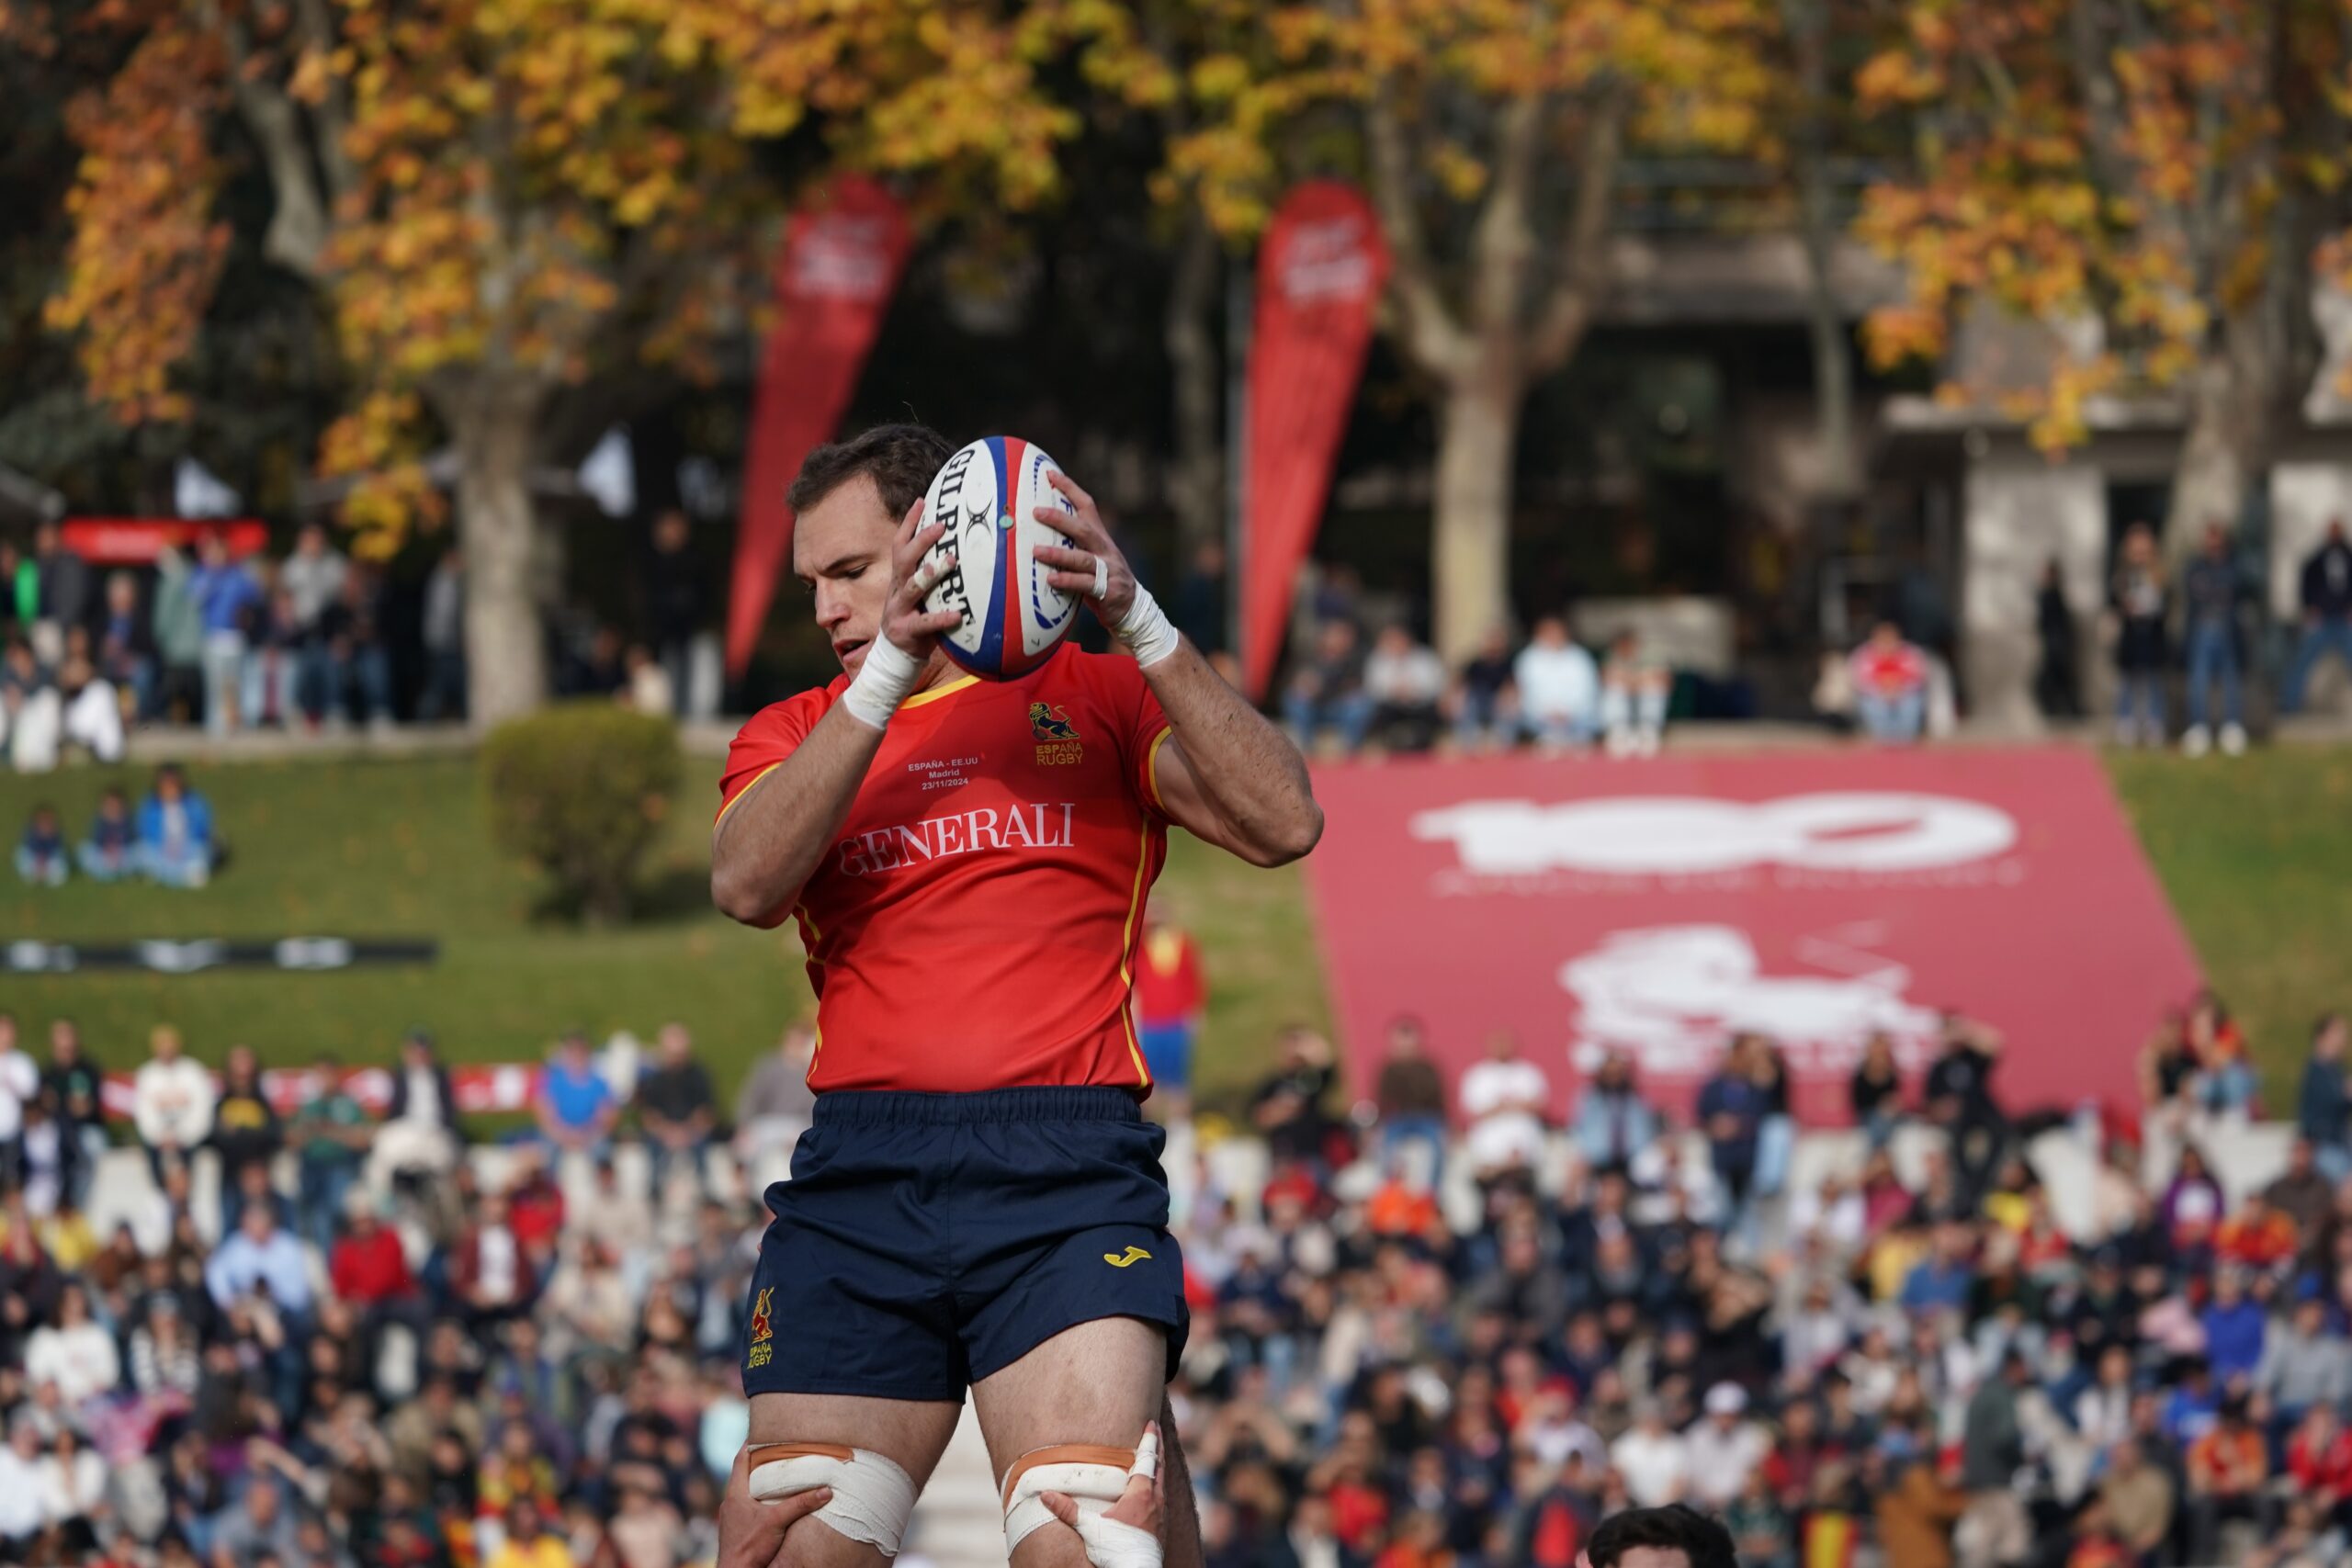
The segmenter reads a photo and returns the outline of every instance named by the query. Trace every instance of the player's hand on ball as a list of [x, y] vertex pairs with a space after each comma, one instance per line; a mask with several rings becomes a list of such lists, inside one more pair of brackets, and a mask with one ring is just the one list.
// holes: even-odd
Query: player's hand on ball
[[946, 533], [944, 524], [922, 524], [923, 503], [919, 500], [904, 516], [892, 546], [890, 590], [884, 610], [880, 635], [919, 662], [930, 658], [941, 634], [961, 624], [961, 611], [926, 612], [923, 602], [947, 569], [936, 561], [925, 562], [928, 552]]
[[1048, 479], [1076, 509], [1074, 513], [1051, 506], [1035, 507], [1034, 516], [1072, 539], [1072, 547], [1038, 545], [1034, 558], [1052, 570], [1047, 580], [1053, 586], [1087, 601], [1106, 626], [1116, 628], [1135, 602], [1137, 580], [1111, 538], [1092, 498], [1064, 472], [1055, 470]]
[[1148, 1423], [1124, 1490], [1114, 1505], [1099, 1516], [1085, 1515], [1067, 1495], [1046, 1491], [1039, 1497], [1054, 1517], [1078, 1532], [1089, 1561], [1096, 1568], [1155, 1568], [1162, 1562], [1165, 1511], [1164, 1480], [1159, 1461], [1159, 1429], [1157, 1422]]

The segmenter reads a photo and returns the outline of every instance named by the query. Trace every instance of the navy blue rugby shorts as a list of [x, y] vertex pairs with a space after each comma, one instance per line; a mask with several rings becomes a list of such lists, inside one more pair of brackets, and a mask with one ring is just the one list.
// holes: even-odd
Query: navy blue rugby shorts
[[1162, 1130], [1143, 1119], [1132, 1096], [1118, 1088], [1061, 1087], [951, 1094], [837, 1091], [820, 1096], [792, 1162], [792, 1180], [771, 1185], [764, 1197], [773, 1215], [753, 1278], [742, 1360], [746, 1393], [797, 1393], [960, 1402], [968, 1385], [1010, 1365], [1048, 1338], [1078, 1324], [1116, 1315], [1137, 1318], [1164, 1328], [1170, 1377], [1190, 1331], [1180, 1251], [1170, 1232]]

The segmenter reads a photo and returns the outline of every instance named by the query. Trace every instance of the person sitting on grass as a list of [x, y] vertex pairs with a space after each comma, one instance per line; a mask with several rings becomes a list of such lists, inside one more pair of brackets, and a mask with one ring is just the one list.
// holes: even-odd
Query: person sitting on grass
[[152, 878], [164, 886], [192, 888], [205, 886], [217, 863], [211, 809], [206, 798], [189, 787], [178, 764], [167, 763], [159, 768], [153, 792], [142, 805], [139, 818], [139, 852], [143, 868]]
[[36, 806], [30, 814], [15, 855], [16, 869], [23, 881], [34, 886], [55, 887], [63, 884], [69, 877], [70, 859], [58, 812], [53, 806], [44, 803]]
[[137, 833], [126, 795], [119, 787], [108, 787], [102, 795], [86, 837], [78, 849], [77, 857], [82, 873], [96, 882], [112, 882], [128, 878], [139, 870]]

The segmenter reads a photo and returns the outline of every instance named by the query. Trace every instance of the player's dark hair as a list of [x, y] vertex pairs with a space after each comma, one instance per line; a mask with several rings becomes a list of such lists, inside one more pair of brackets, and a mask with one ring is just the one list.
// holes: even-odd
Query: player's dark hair
[[808, 455], [787, 492], [786, 502], [796, 514], [805, 513], [843, 485], [863, 475], [873, 480], [885, 509], [894, 523], [924, 496], [933, 478], [956, 450], [941, 434], [917, 423], [877, 425], [847, 440], [818, 446]]
[[1615, 1568], [1628, 1551], [1640, 1547], [1683, 1551], [1693, 1568], [1736, 1568], [1736, 1552], [1729, 1531], [1722, 1522], [1688, 1506], [1678, 1503], [1661, 1507], [1628, 1509], [1609, 1517], [1593, 1532], [1585, 1551], [1591, 1568]]

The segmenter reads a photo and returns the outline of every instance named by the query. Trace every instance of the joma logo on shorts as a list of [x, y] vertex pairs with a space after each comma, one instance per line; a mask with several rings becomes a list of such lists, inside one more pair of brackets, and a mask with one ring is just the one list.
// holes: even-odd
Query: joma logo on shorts
[[1152, 1255], [1145, 1249], [1131, 1244], [1126, 1248], [1124, 1256], [1108, 1253], [1102, 1255], [1105, 1262], [1114, 1268], [1125, 1269], [1137, 1261], [1148, 1259]]
[[854, 877], [896, 870], [925, 861], [970, 853], [981, 850], [1071, 848], [1073, 803], [1038, 804], [1000, 810], [984, 807], [865, 832], [839, 841], [839, 871]]

